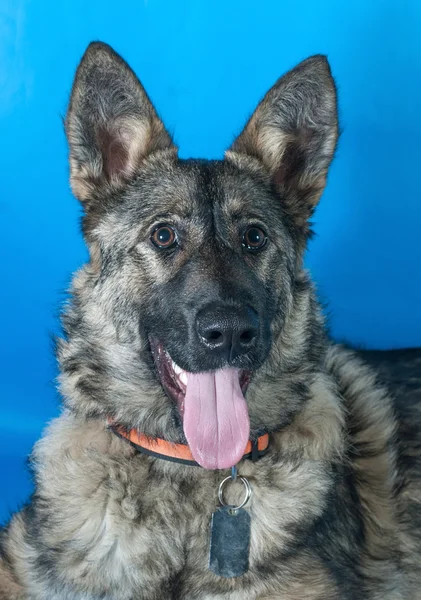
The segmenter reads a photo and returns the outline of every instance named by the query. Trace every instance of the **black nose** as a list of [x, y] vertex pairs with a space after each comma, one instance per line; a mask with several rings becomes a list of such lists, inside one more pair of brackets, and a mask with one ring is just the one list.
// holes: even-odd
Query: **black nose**
[[240, 308], [236, 307], [220, 305], [210, 305], [198, 313], [196, 324], [197, 324], [197, 331], [200, 341], [204, 345], [215, 354], [221, 356], [225, 356], [229, 360], [247, 352], [255, 345], [259, 329], [259, 322], [257, 313], [250, 307], [244, 307]]

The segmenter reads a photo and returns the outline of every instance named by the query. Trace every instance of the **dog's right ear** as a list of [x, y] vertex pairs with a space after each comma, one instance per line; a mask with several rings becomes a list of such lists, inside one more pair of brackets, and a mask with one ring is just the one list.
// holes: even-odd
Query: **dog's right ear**
[[65, 124], [70, 150], [70, 180], [74, 194], [82, 201], [88, 201], [94, 197], [121, 188], [135, 175], [144, 159], [150, 154], [159, 150], [176, 149], [170, 137], [137, 77], [125, 61], [106, 44], [96, 42], [89, 45], [78, 67], [72, 90], [70, 103]]

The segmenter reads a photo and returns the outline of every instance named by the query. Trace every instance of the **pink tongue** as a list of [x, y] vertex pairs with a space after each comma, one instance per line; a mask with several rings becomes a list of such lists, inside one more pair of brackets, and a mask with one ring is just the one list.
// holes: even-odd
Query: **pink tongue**
[[235, 369], [222, 369], [217, 371], [197, 374], [189, 373], [184, 403], [184, 413], [183, 424], [185, 435], [194, 458], [202, 467], [209, 469], [222, 469], [234, 466], [242, 457], [249, 439], [250, 427], [247, 405], [241, 390], [239, 382], [239, 371]]

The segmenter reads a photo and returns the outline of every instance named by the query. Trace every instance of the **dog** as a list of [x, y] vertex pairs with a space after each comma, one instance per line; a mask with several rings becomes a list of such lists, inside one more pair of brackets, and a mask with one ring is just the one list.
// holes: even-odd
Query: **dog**
[[338, 139], [337, 93], [326, 57], [312, 56], [280, 78], [268, 92], [222, 160], [183, 160], [134, 72], [108, 45], [96, 42], [89, 45], [77, 70], [65, 123], [70, 152], [70, 186], [83, 207], [83, 231], [90, 259], [74, 276], [69, 304], [64, 309], [62, 337], [57, 344], [63, 412], [48, 427], [32, 453], [35, 491], [29, 504], [13, 517], [1, 533], [0, 596], [1, 600], [414, 600], [421, 597], [421, 470], [420, 403], [394, 399], [375, 373], [353, 350], [331, 343], [310, 277], [303, 266], [303, 256], [311, 231], [310, 219], [323, 191]]

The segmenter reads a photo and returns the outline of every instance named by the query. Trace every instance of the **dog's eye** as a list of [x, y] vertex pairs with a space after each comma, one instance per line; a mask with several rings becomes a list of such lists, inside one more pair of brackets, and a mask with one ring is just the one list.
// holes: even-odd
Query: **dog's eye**
[[265, 232], [259, 227], [255, 226], [251, 226], [246, 229], [243, 236], [242, 243], [244, 248], [251, 251], [255, 251], [261, 249], [265, 245], [267, 241], [267, 237]]
[[177, 243], [177, 235], [175, 230], [169, 225], [161, 224], [156, 227], [151, 236], [151, 240], [154, 245], [158, 248], [163, 249], [167, 249], [173, 246]]

